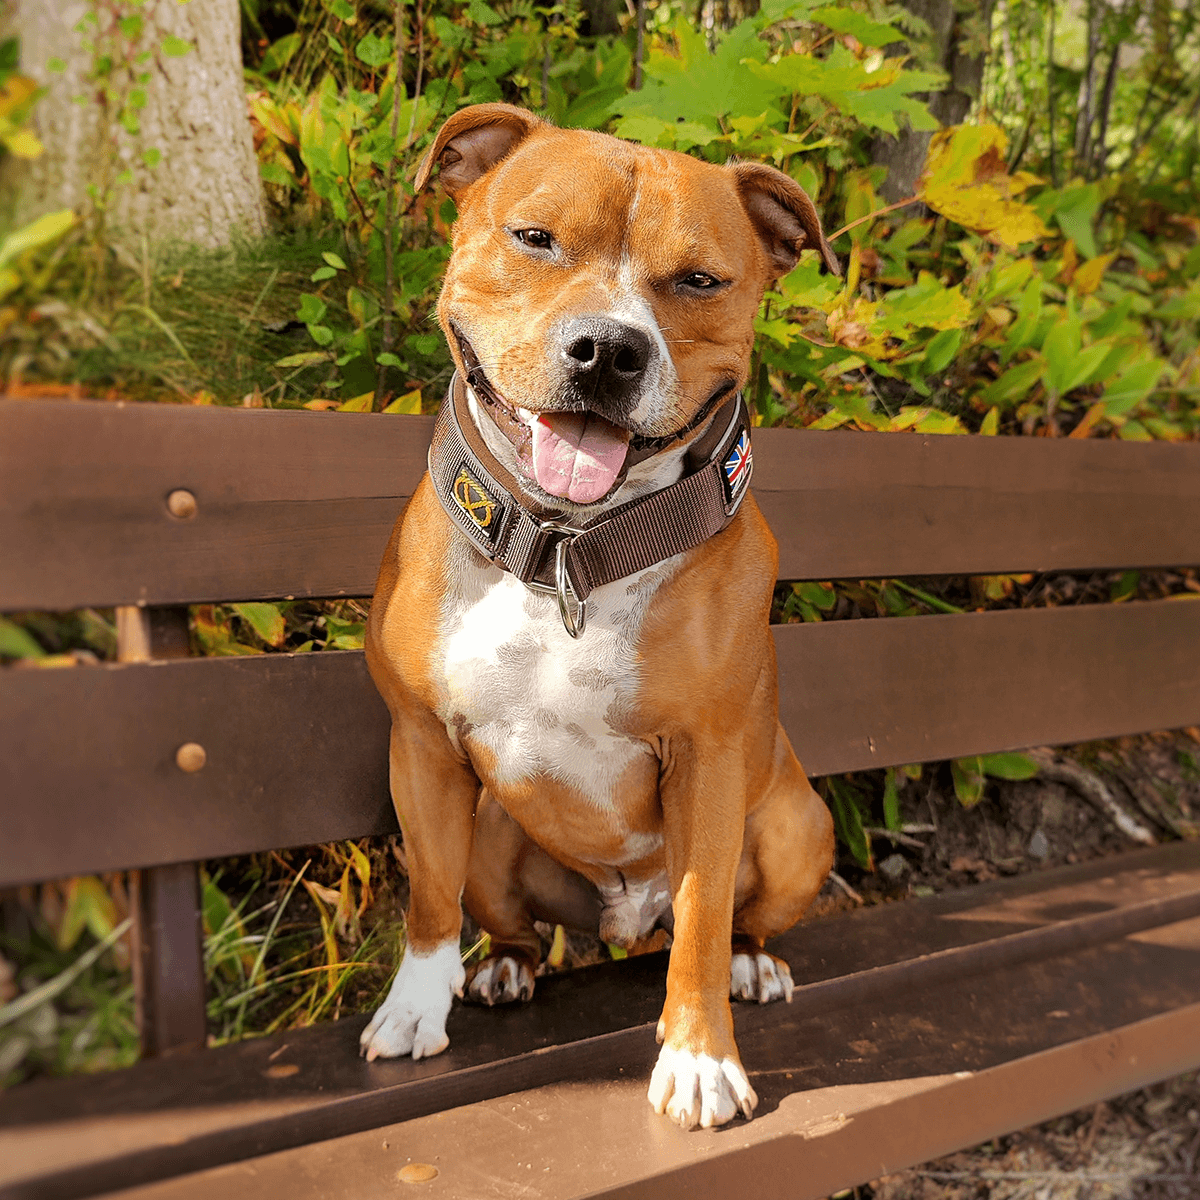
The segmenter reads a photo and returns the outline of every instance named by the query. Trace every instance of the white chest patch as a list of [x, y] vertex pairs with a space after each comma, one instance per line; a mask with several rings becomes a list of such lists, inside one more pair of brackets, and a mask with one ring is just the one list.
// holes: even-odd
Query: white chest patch
[[579, 791], [590, 803], [607, 808], [619, 778], [636, 758], [652, 756], [650, 746], [617, 730], [620, 716], [635, 702], [638, 684], [637, 639], [648, 601], [671, 569], [660, 565], [595, 590], [589, 598], [586, 632], [575, 640], [564, 630], [555, 596], [530, 591], [513, 576], [482, 561], [462, 544], [455, 545], [443, 620], [444, 702], [440, 715], [452, 740], [464, 749], [477, 745], [495, 758], [489, 781], [497, 788], [546, 775]]

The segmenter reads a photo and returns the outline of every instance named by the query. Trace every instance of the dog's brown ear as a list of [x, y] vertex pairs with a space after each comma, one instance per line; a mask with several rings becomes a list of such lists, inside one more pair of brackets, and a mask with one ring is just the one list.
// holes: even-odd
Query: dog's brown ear
[[781, 171], [763, 164], [742, 162], [730, 165], [745, 208], [763, 241], [775, 280], [795, 267], [802, 249], [813, 248], [818, 250], [827, 268], [835, 275], [841, 275], [840, 265], [823, 233], [818, 213], [812, 201], [800, 185]]
[[455, 113], [443, 125], [420, 165], [414, 183], [417, 193], [427, 186], [434, 164], [440, 164], [440, 183], [456, 202], [461, 191], [488, 171], [533, 130], [546, 123], [528, 110], [502, 103], [487, 103], [467, 107]]

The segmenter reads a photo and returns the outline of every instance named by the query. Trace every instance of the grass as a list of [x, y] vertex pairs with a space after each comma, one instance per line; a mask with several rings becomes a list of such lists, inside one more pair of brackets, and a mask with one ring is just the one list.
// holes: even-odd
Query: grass
[[76, 233], [62, 245], [35, 284], [31, 282], [0, 314], [0, 373], [8, 380], [25, 378], [81, 384], [85, 393], [137, 400], [239, 404], [247, 395], [268, 406], [295, 407], [321, 394], [334, 369], [328, 363], [292, 369], [277, 367], [278, 360], [315, 348], [305, 326], [295, 319], [302, 293], [314, 290], [309, 276], [322, 264], [321, 252], [342, 249], [340, 239], [301, 228], [219, 250], [167, 247], [139, 258], [119, 247], [108, 250], [102, 284], [87, 281], [89, 254]]

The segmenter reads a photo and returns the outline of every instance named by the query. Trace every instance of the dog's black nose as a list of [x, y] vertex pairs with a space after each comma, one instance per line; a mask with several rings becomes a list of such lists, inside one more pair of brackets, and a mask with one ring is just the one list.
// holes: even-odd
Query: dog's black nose
[[652, 348], [650, 338], [641, 330], [603, 316], [585, 316], [572, 319], [563, 328], [561, 335], [562, 357], [569, 375], [576, 384], [587, 387], [597, 396], [615, 391], [626, 392], [640, 381], [651, 359]]

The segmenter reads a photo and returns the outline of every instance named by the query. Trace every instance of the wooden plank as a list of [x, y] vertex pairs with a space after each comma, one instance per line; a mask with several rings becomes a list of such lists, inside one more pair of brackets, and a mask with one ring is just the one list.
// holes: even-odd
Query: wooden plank
[[[325, 653], [0, 673], [0, 885], [86, 872], [227, 855], [396, 830], [386, 787], [387, 716], [358, 652]], [[808, 771], [816, 775], [1046, 744], [1059, 744], [1200, 723], [1200, 602], [1166, 600], [1147, 603], [839, 622], [775, 627], [781, 682], [781, 716]], [[186, 741], [204, 745], [208, 762], [194, 775], [178, 769], [174, 755]]]
[[[791, 961], [800, 986], [792, 1006], [735, 1005], [740, 1045], [764, 1102], [755, 1124], [735, 1127], [756, 1141], [759, 1124], [795, 1089], [894, 1080], [920, 1070], [976, 1070], [1190, 1001], [1200, 980], [1200, 954], [1186, 938], [1172, 937], [1173, 921], [1200, 913], [1200, 847], [1178, 844], [1095, 863], [1012, 878], [902, 906], [879, 906], [798, 927], [772, 946]], [[456, 1005], [450, 1017], [451, 1050], [431, 1060], [364, 1063], [354, 1050], [365, 1017], [239, 1044], [181, 1063], [143, 1062], [128, 1071], [84, 1080], [40, 1082], [0, 1098], [0, 1183], [43, 1198], [79, 1196], [405, 1120], [457, 1121], [451, 1110], [504, 1094], [578, 1078], [612, 1080], [623, 1072], [639, 1089], [632, 1119], [655, 1131], [642, 1094], [655, 1050], [652, 1028], [661, 1008], [665, 953], [539, 980], [535, 1003], [492, 1010]], [[1000, 976], [1002, 993], [987, 1001], [996, 1010], [1017, 994], [1019, 1003], [1004, 1022], [986, 1020], [972, 1000], [978, 976]], [[954, 1029], [933, 1037], [910, 1014], [927, 1005], [935, 966], [941, 1020]], [[1074, 987], [1070, 1003], [1046, 994], [1048, 985], [1061, 989], [1066, 978]], [[1078, 977], [1049, 960], [1074, 956]], [[1065, 922], [1054, 918], [1066, 908], [1088, 914]], [[1071, 1009], [1053, 1022], [1043, 1016], [1049, 1008]], [[847, 1062], [846, 1042], [865, 1045]], [[558, 1121], [546, 1133], [561, 1139], [565, 1123]], [[700, 1141], [666, 1130], [684, 1146]], [[894, 997], [908, 1018], [897, 1022]]]
[[[0, 879], [31, 881], [102, 870], [156, 865], [398, 831], [387, 787], [387, 713], [368, 676], [362, 652], [325, 652], [316, 654], [201, 659], [69, 669], [0, 671]], [[187, 742], [203, 746], [207, 757], [203, 769], [189, 773], [177, 765], [176, 752]]]
[[[0, 580], [0, 609], [68, 609], [90, 604], [167, 604], [262, 597], [368, 595], [391, 525], [422, 474], [433, 419], [81, 402], [0, 400], [0, 538], [6, 561]], [[834, 431], [759, 430], [755, 434], [755, 492], [781, 544], [781, 578], [825, 578], [1184, 565], [1200, 562], [1200, 445], [1136, 444], [1113, 441], [867, 435]], [[178, 490], [190, 491], [197, 507], [191, 517], [171, 516], [166, 497]]]

